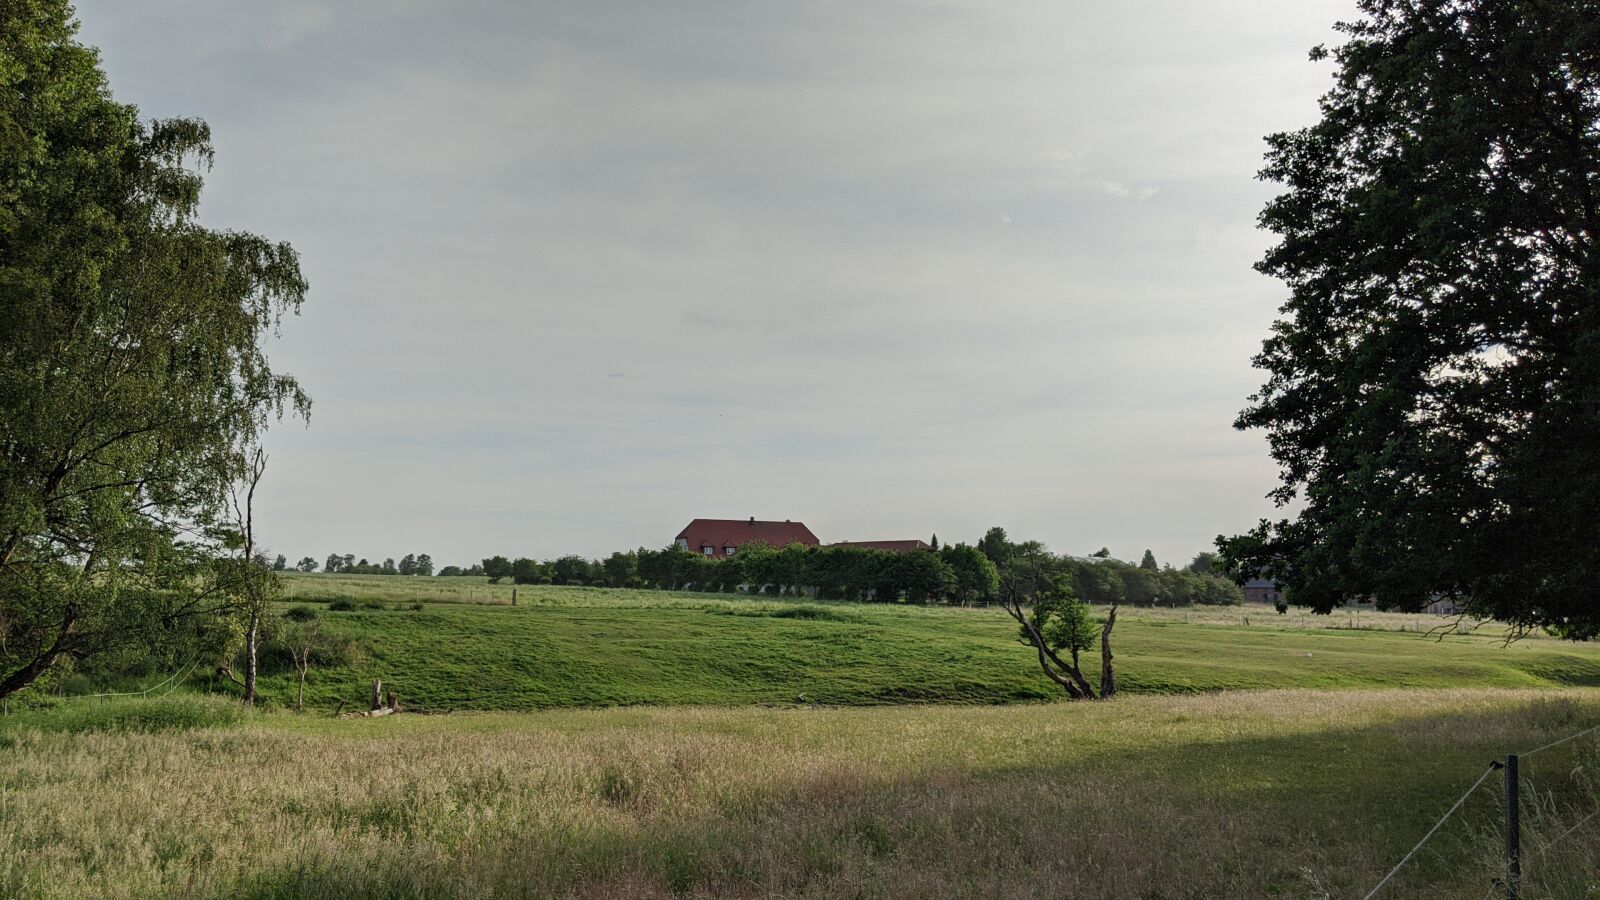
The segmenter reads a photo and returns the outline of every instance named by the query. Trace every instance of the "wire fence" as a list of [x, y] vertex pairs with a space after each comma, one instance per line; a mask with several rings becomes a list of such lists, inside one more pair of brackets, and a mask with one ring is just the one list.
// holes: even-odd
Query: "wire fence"
[[[1586, 737], [1600, 733], [1600, 725], [1595, 725], [1524, 752], [1492, 761], [1478, 777], [1433, 824], [1422, 837], [1371, 890], [1364, 895], [1363, 900], [1374, 900], [1395, 884], [1395, 877], [1417, 858], [1426, 845], [1438, 835], [1443, 827], [1496, 772], [1504, 772], [1504, 875], [1493, 878], [1483, 898], [1488, 900], [1500, 892], [1510, 900], [1522, 900], [1522, 864], [1527, 858], [1521, 852], [1522, 777], [1520, 766], [1522, 761]], [[1596, 808], [1542, 843], [1531, 859], [1537, 862], [1545, 859], [1551, 851], [1600, 817], [1600, 808]]]
[[[168, 677], [146, 689], [138, 691], [110, 692], [87, 694], [63, 694], [58, 698], [64, 701], [72, 701], [98, 698], [147, 696], [163, 688], [167, 688], [157, 697], [165, 697], [184, 684], [198, 662], [198, 656], [192, 656], [187, 664], [181, 667]], [[9, 716], [10, 710], [9, 697], [4, 702], [0, 702], [0, 716]]]

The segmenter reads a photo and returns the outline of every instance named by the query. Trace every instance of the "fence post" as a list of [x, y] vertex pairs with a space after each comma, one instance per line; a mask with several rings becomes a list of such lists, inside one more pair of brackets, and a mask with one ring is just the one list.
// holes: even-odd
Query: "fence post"
[[1520, 806], [1519, 799], [1518, 754], [1506, 755], [1504, 770], [1505, 798], [1506, 815], [1505, 830], [1507, 879], [1506, 877], [1507, 897], [1513, 900], [1520, 898]]

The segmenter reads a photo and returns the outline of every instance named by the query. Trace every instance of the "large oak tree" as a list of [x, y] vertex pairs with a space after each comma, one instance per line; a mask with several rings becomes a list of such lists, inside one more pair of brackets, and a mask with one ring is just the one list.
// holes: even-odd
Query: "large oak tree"
[[1269, 377], [1236, 424], [1266, 430], [1283, 478], [1274, 498], [1293, 513], [1218, 544], [1239, 573], [1266, 573], [1283, 583], [1294, 602], [1325, 611], [1346, 600], [1371, 597], [1384, 607], [1414, 609], [1443, 596], [1522, 627], [1547, 626], [1581, 638], [1600, 631], [1600, 236], [1600, 4], [1592, 0], [1360, 0], [1360, 20], [1340, 26], [1348, 40], [1335, 50], [1313, 52], [1338, 64], [1334, 88], [1321, 100], [1321, 120], [1307, 129], [1272, 135], [1264, 176], [1288, 189], [1264, 210], [1261, 224], [1280, 238], [1257, 268], [1286, 282], [1290, 296], [1256, 363]]
[[293, 249], [255, 235], [207, 228], [195, 221], [204, 170], [212, 156], [207, 126], [193, 118], [145, 122], [134, 107], [114, 101], [94, 50], [77, 42], [70, 7], [61, 0], [11, 0], [0, 4], [0, 416], [0, 696], [22, 689], [56, 663], [138, 640], [151, 628], [173, 628], [185, 615], [224, 605], [230, 589], [213, 564], [228, 542], [220, 536], [227, 487], [266, 424], [289, 409], [307, 410], [308, 401], [294, 380], [271, 369], [260, 347], [264, 336], [301, 303], [306, 287]]

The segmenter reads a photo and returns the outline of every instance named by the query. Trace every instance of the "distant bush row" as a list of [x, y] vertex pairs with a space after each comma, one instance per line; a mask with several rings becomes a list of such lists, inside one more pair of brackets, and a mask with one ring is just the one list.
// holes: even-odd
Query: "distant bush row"
[[758, 543], [743, 545], [734, 556], [708, 556], [673, 547], [613, 553], [602, 561], [572, 555], [545, 561], [495, 556], [469, 567], [445, 566], [440, 576], [486, 576], [494, 583], [608, 586], [816, 597], [845, 600], [980, 603], [992, 600], [1003, 587], [1032, 595], [1042, 586], [1066, 578], [1083, 600], [1096, 604], [1116, 602], [1134, 605], [1225, 605], [1243, 603], [1242, 591], [1234, 582], [1215, 573], [1199, 558], [1185, 570], [1158, 567], [1149, 552], [1139, 566], [1113, 559], [1104, 551], [1091, 557], [1055, 556], [1037, 542], [1010, 543], [1001, 529], [992, 529], [977, 546], [958, 544], [906, 553], [847, 546], [818, 547], [795, 544], [780, 548]]
[[[330, 554], [321, 566], [324, 573], [333, 574], [428, 576], [434, 575], [434, 565], [430, 554], [406, 554], [398, 563], [391, 557], [380, 563], [374, 564], [363, 558], [358, 561], [353, 554]], [[306, 556], [293, 566], [293, 570], [306, 573], [318, 572], [319, 565], [313, 557]], [[290, 569], [285, 555], [279, 554], [269, 567], [275, 571], [285, 571]]]

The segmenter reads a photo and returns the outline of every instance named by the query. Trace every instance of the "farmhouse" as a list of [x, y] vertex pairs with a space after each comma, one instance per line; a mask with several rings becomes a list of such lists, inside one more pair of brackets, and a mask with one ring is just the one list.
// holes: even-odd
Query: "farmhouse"
[[932, 550], [932, 546], [927, 542], [917, 539], [905, 540], [851, 541], [837, 542], [826, 546], [833, 547], [850, 547], [854, 548], [883, 550], [901, 553], [907, 553], [920, 550]]
[[762, 542], [775, 547], [784, 547], [794, 543], [811, 546], [819, 545], [819, 540], [803, 523], [790, 521], [759, 521], [752, 517], [747, 520], [694, 519], [674, 538], [677, 548], [710, 556], [733, 556], [740, 547], [751, 543]]
[[1256, 578], [1247, 580], [1243, 587], [1245, 601], [1272, 604], [1277, 604], [1282, 598], [1281, 589], [1277, 582], [1269, 579]]

